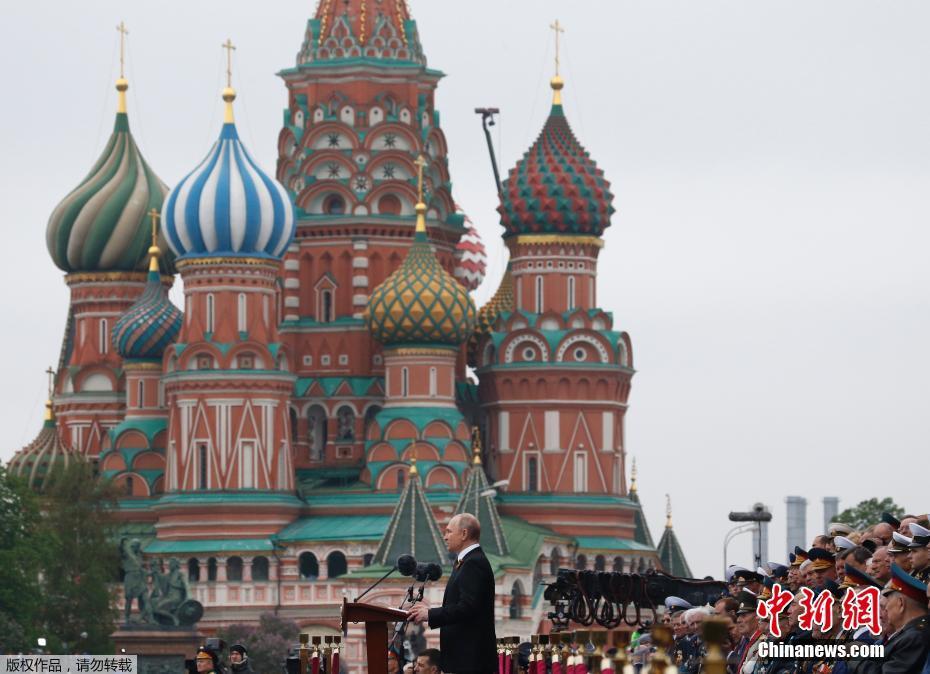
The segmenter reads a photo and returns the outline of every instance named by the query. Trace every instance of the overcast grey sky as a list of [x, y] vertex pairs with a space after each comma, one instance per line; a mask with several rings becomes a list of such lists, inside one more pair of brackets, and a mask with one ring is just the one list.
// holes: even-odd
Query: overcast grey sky
[[[769, 557], [784, 558], [784, 496], [797, 493], [810, 499], [808, 534], [819, 530], [821, 497], [836, 494], [844, 507], [866, 497], [892, 495], [909, 510], [925, 512], [930, 388], [929, 264], [930, 102], [928, 87], [930, 4], [921, 1], [709, 0], [509, 0], [410, 0], [430, 65], [447, 73], [436, 100], [448, 140], [455, 197], [475, 221], [489, 248], [491, 275], [477, 295], [480, 303], [493, 292], [504, 265], [493, 185], [475, 106], [500, 106], [499, 157], [506, 172], [537, 135], [547, 113], [553, 50], [550, 23], [557, 17], [565, 26], [563, 70], [567, 113], [576, 133], [613, 183], [617, 210], [600, 259], [599, 300], [633, 338], [636, 373], [628, 418], [627, 448], [640, 465], [640, 491], [655, 539], [663, 532], [665, 492], [672, 494], [676, 530], [695, 574], [720, 574], [727, 512], [762, 500], [774, 509]], [[6, 211], [0, 266], [5, 353], [0, 403], [0, 459], [6, 460], [38, 432], [45, 393], [44, 369], [58, 360], [68, 293], [44, 246], [45, 225], [54, 206], [83, 177], [105, 142], [114, 116], [118, 21], [129, 26], [130, 120], [141, 150], [160, 177], [171, 186], [205, 155], [221, 125], [222, 41], [230, 36], [237, 45], [235, 76], [239, 130], [253, 154], [272, 171], [286, 90], [274, 72], [292, 64], [316, 0], [127, 2], [92, 0], [85, 2], [4, 3], [0, 23], [3, 100], [0, 110], [0, 197]], [[750, 562], [749, 539], [731, 545], [730, 561]]]

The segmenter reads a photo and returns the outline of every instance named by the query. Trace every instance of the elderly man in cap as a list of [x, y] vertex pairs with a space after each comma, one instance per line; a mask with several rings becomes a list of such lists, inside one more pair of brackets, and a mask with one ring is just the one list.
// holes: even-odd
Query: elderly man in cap
[[756, 611], [758, 598], [753, 592], [743, 589], [739, 597], [739, 606], [736, 612], [737, 633], [741, 638], [741, 647], [740, 657], [737, 668], [737, 674], [752, 674], [758, 659], [759, 640], [762, 635]]
[[811, 576], [811, 580], [814, 587], [820, 587], [824, 585], [826, 580], [836, 580], [835, 556], [830, 552], [821, 548], [812, 548], [808, 553], [810, 564]]
[[927, 546], [930, 542], [930, 529], [915, 523], [911, 523], [909, 527], [911, 534], [911, 541], [908, 551], [908, 556], [911, 569], [909, 573], [926, 585], [930, 581], [930, 550]]
[[867, 661], [863, 662], [865, 671], [884, 674], [919, 674], [924, 666], [930, 649], [930, 627], [927, 614], [927, 586], [909, 574], [896, 564], [892, 564], [892, 578], [882, 592], [881, 604], [885, 622], [883, 629], [886, 637], [883, 661]]
[[892, 558], [892, 562], [896, 564], [906, 571], [910, 573], [912, 569], [909, 553], [912, 539], [898, 532], [894, 532], [892, 542], [888, 549]]

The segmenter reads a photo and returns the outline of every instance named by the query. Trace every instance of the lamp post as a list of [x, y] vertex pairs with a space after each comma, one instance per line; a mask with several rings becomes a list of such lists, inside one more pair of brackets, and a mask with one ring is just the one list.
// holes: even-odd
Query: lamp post
[[[770, 522], [772, 518], [771, 512], [767, 511], [762, 503], [758, 503], [753, 506], [753, 510], [749, 512], [729, 512], [728, 519], [733, 522], [743, 522], [752, 523], [756, 526], [749, 526], [745, 531], [751, 531], [753, 528], [757, 528], [758, 534], [758, 543], [755, 557], [756, 567], [761, 566], [762, 526], [762, 522]], [[725, 553], [726, 551], [726, 545], [729, 541], [725, 540]]]
[[728, 546], [732, 539], [741, 534], [751, 532], [756, 526], [750, 523], [748, 524], [741, 524], [736, 526], [727, 533], [724, 540], [723, 551], [723, 556], [724, 578], [728, 567], [727, 562]]

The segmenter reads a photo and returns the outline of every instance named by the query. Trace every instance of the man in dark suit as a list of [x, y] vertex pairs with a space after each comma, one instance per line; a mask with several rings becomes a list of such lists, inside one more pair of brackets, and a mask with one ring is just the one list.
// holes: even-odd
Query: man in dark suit
[[493, 572], [489, 562], [480, 547], [480, 524], [472, 514], [462, 513], [452, 518], [445, 529], [444, 538], [449, 552], [457, 557], [446, 586], [442, 607], [431, 608], [422, 603], [414, 606], [410, 618], [417, 623], [427, 622], [430, 628], [440, 628], [441, 670], [448, 674], [490, 674], [497, 671], [496, 639], [494, 621], [495, 583]]

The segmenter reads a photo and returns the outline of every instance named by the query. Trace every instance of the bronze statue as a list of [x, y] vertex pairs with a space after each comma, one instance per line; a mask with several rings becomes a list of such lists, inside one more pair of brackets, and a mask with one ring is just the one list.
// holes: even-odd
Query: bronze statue
[[152, 622], [152, 608], [146, 581], [146, 576], [141, 548], [141, 542], [137, 539], [128, 540], [124, 538], [121, 542], [121, 562], [124, 573], [124, 592], [125, 604], [124, 615], [126, 624], [131, 623], [131, 613], [133, 601], [137, 602], [140, 615], [138, 620], [145, 623]]

